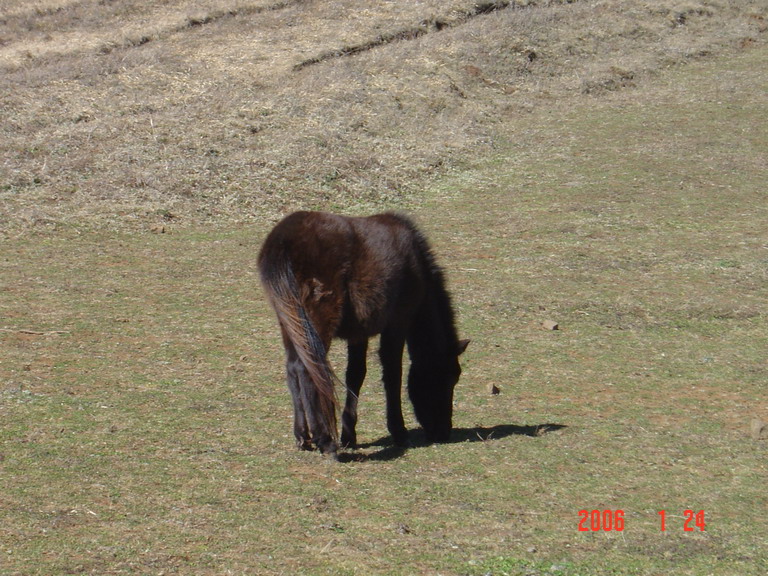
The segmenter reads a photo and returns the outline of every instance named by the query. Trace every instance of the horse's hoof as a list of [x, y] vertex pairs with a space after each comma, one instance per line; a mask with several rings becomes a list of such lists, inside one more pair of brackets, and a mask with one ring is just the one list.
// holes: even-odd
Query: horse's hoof
[[343, 434], [340, 443], [341, 447], [348, 449], [353, 449], [357, 448], [357, 442], [355, 437], [345, 437]]
[[429, 444], [440, 443], [446, 443], [450, 441], [451, 430], [446, 431], [426, 433], [425, 434], [426, 439]]
[[406, 430], [405, 432], [391, 435], [395, 445], [402, 448], [406, 448], [410, 446], [409, 436]]
[[337, 443], [329, 438], [319, 440], [321, 441], [316, 442], [321, 454], [326, 455], [331, 457], [335, 460], [338, 460], [338, 456], [337, 453], [339, 448]]

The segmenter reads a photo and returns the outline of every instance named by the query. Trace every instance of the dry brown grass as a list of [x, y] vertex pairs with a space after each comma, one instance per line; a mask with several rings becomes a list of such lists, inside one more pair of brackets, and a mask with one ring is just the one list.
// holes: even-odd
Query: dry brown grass
[[569, 100], [634, 86], [666, 67], [702, 56], [743, 49], [764, 39], [766, 8], [758, 1], [680, 2], [591, 1], [497, 2], [498, 10], [485, 13], [473, 1], [385, 2], [363, 6], [353, 1], [267, 2], [51, 2], [4, 2], [0, 24], [1, 108], [3, 113], [0, 176], [0, 225], [7, 234], [35, 226], [126, 226], [173, 219], [177, 223], [246, 221], [269, 218], [297, 206], [340, 208], [351, 211], [412, 204], [425, 179], [492, 152], [498, 126], [537, 107], [566, 105]]

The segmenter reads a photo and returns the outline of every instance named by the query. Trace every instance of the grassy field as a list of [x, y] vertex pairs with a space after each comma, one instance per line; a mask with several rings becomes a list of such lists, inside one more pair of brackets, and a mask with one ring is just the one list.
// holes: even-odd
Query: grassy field
[[[755, 422], [768, 420], [765, 312], [768, 308], [768, 123], [766, 8], [757, 2], [503, 2], [487, 15], [472, 2], [390, 2], [354, 10], [351, 2], [100, 3], [50, 0], [38, 3], [0, 2], [3, 161], [0, 167], [0, 574], [32, 576], [78, 574], [334, 574], [495, 576], [660, 575], [763, 575], [768, 569], [767, 434]], [[432, 239], [454, 297], [461, 336], [472, 339], [456, 396], [453, 442], [428, 447], [414, 429], [414, 447], [400, 452], [389, 443], [377, 370], [371, 370], [360, 401], [359, 448], [343, 464], [294, 449], [279, 333], [258, 285], [254, 257], [276, 217], [299, 206], [362, 212], [387, 208], [408, 209]], [[624, 530], [580, 530], [581, 510], [623, 512]], [[704, 530], [692, 520], [685, 529], [686, 511], [703, 512]], [[334, 363], [343, 368], [342, 346], [335, 347]]]

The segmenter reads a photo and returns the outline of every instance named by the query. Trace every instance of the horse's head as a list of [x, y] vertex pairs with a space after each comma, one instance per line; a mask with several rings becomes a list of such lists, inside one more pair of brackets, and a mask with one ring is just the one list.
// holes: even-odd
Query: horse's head
[[470, 340], [462, 340], [457, 343], [456, 349], [446, 356], [443, 362], [426, 364], [412, 363], [408, 378], [408, 390], [416, 418], [421, 425], [429, 442], [444, 442], [449, 439], [452, 427], [453, 392], [461, 374], [461, 368], [459, 362], [459, 357], [465, 350]]

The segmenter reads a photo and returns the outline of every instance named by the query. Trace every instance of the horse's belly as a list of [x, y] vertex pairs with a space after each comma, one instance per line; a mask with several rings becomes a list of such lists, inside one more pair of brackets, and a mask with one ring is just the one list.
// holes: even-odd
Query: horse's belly
[[382, 319], [369, 317], [362, 321], [352, 314], [345, 314], [341, 322], [337, 331], [337, 337], [346, 340], [360, 340], [367, 339], [381, 333], [386, 327], [385, 323]]

